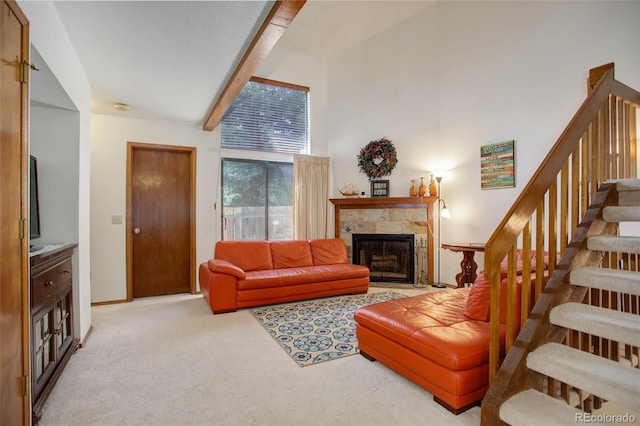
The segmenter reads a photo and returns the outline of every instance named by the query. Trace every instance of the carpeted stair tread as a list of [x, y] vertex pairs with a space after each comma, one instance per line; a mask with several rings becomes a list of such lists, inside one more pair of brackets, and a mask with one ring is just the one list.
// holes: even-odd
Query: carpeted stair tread
[[616, 189], [618, 192], [618, 206], [640, 206], [640, 179], [621, 179], [616, 182]]
[[527, 364], [529, 368], [610, 401], [620, 404], [626, 408], [636, 412], [640, 411], [640, 370], [594, 355], [557, 343], [546, 343], [527, 355]]
[[565, 303], [552, 308], [550, 315], [550, 320], [553, 324], [567, 328], [606, 338], [631, 345], [636, 347], [640, 345], [640, 316], [605, 308], [598, 307], [579, 303]]
[[603, 213], [603, 219], [608, 222], [636, 222], [640, 221], [640, 208], [636, 206], [609, 206], [604, 208]]
[[635, 191], [640, 191], [640, 179], [632, 178], [628, 178], [626, 179], [621, 179], [615, 180], [616, 184], [616, 189], [618, 192]]
[[618, 193], [618, 206], [640, 206], [640, 190], [636, 190], [634, 191], [627, 191]]
[[596, 236], [592, 236], [587, 239], [587, 249], [593, 251], [607, 251], [627, 253], [640, 254], [640, 237], [604, 235], [598, 235]]
[[581, 267], [570, 272], [570, 280], [571, 284], [581, 286], [613, 291], [635, 295], [640, 295], [640, 273], [632, 271], [620, 270], [596, 267]]
[[[563, 400], [559, 400], [536, 390], [529, 389], [512, 396], [500, 406], [499, 413], [500, 419], [510, 425], [536, 425], [545, 426], [549, 425], [568, 426], [575, 426], [577, 416], [584, 412], [566, 404]], [[603, 424], [601, 423], [589, 423], [592, 424]]]

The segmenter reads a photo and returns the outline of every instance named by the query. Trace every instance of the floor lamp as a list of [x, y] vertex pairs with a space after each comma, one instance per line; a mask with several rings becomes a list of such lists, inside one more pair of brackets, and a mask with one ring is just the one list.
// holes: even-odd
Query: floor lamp
[[437, 278], [437, 282], [432, 286], [438, 288], [445, 288], [446, 286], [441, 282], [440, 277], [441, 250], [441, 222], [442, 218], [449, 219], [451, 218], [451, 215], [448, 209], [447, 209], [445, 201], [441, 197], [441, 186], [442, 176], [435, 176], [438, 186], [438, 201], [437, 199], [438, 207], [438, 230], [437, 239], [438, 257]]

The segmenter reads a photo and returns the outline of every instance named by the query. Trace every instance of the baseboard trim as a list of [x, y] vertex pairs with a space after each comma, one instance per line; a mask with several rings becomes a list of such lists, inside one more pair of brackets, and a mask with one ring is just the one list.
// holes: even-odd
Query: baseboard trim
[[93, 306], [97, 306], [113, 304], [128, 303], [129, 301], [125, 299], [120, 299], [122, 300], [105, 301], [99, 302], [92, 302], [91, 304], [92, 308]]
[[93, 323], [89, 328], [89, 329], [82, 340], [78, 345], [78, 348], [84, 348], [88, 339], [94, 328]]

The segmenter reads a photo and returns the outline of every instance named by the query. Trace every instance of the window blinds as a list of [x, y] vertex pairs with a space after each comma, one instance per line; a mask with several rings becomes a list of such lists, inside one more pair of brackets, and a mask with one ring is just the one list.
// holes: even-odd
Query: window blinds
[[252, 79], [245, 86], [223, 118], [221, 125], [221, 148], [253, 150], [297, 154], [309, 154], [309, 125], [308, 88], [280, 83], [269, 80]]

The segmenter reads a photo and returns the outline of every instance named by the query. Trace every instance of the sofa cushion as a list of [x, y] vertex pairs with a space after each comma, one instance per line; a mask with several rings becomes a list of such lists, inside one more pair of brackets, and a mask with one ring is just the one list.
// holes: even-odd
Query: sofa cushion
[[287, 286], [338, 281], [358, 278], [369, 277], [369, 272], [368, 268], [358, 265], [342, 264], [336, 265], [326, 265], [307, 267], [266, 270], [247, 272], [246, 279], [238, 281], [237, 286], [238, 290], [244, 290]]
[[312, 266], [313, 264], [309, 242], [305, 240], [292, 240], [288, 241], [275, 241], [270, 243], [271, 249], [273, 268], [276, 269]]
[[470, 288], [462, 288], [435, 293], [431, 293], [374, 304], [359, 309], [355, 312], [354, 317], [359, 326], [365, 327], [387, 338], [452, 371], [466, 370], [487, 363], [489, 356], [489, 323], [482, 321], [469, 320], [463, 314]]
[[343, 240], [338, 238], [333, 239], [310, 240], [310, 244], [312, 257], [314, 265], [322, 265], [343, 264], [348, 263], [348, 259], [346, 246]]
[[214, 258], [224, 260], [240, 268], [246, 272], [250, 271], [272, 269], [272, 262], [271, 251], [269, 243], [265, 241], [220, 241], [216, 243]]

